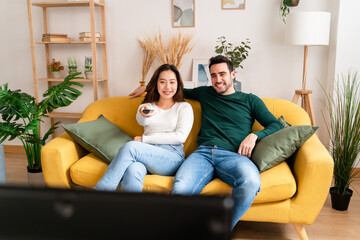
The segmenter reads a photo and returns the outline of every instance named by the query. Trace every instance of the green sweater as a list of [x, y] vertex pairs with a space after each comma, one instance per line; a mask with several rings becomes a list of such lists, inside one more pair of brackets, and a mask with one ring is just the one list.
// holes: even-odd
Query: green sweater
[[200, 102], [202, 111], [201, 128], [198, 137], [198, 145], [215, 145], [229, 150], [235, 152], [237, 152], [241, 142], [251, 133], [253, 124], [256, 119], [265, 129], [254, 133], [257, 135], [259, 140], [283, 128], [281, 124], [267, 108], [263, 101], [258, 97], [252, 94], [248, 94], [240, 92], [236, 92], [229, 95], [220, 95], [211, 87], [200, 87], [192, 89], [184, 89], [184, 96], [187, 98], [196, 100]]

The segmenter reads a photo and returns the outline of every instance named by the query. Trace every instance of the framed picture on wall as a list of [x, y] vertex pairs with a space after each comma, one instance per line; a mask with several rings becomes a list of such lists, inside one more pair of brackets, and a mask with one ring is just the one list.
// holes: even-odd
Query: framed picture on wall
[[209, 59], [193, 59], [193, 68], [192, 81], [194, 82], [194, 86], [196, 87], [205, 86], [211, 86], [211, 79], [209, 70], [208, 65], [209, 67]]
[[172, 26], [176, 28], [179, 27], [195, 27], [195, 13], [194, 15], [195, 9], [195, 0], [172, 0]]
[[225, 10], [241, 9], [245, 9], [245, 0], [222, 0], [222, 9]]

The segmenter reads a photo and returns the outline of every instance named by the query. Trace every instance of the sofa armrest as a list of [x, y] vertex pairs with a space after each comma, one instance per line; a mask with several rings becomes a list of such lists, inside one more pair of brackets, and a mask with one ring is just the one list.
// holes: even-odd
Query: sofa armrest
[[312, 224], [321, 210], [328, 195], [333, 173], [333, 161], [329, 153], [325, 147], [320, 141], [316, 135], [313, 135], [297, 152], [295, 155], [295, 160], [292, 167], [293, 172], [297, 185], [297, 192], [294, 196], [291, 201], [290, 218], [290, 222], [305, 224]]
[[48, 187], [66, 188], [70, 188], [71, 179], [70, 178], [70, 168], [74, 163], [87, 154], [87, 151], [74, 141], [67, 133], [63, 133], [63, 134], [55, 138], [42, 147], [41, 152], [41, 156], [42, 168], [45, 182]]

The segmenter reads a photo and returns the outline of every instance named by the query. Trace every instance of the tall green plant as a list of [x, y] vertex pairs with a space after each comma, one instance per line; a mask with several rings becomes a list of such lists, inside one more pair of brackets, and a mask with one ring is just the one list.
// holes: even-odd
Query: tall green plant
[[342, 78], [338, 77], [334, 87], [333, 92], [327, 95], [330, 123], [328, 127], [329, 135], [331, 140], [329, 149], [334, 161], [334, 181], [335, 187], [339, 194], [344, 195], [346, 192], [358, 171], [354, 170], [357, 164], [356, 160], [360, 152], [360, 81], [357, 72], [350, 72], [346, 75], [342, 75]]
[[21, 141], [25, 149], [28, 162], [28, 170], [41, 169], [41, 157], [40, 153], [41, 147], [57, 127], [60, 122], [54, 123], [46, 133], [42, 137], [40, 133], [40, 123], [43, 122], [42, 117], [48, 117], [47, 114], [60, 107], [64, 107], [69, 105], [83, 93], [72, 86], [83, 87], [83, 84], [73, 81], [69, 81], [72, 79], [78, 79], [81, 77], [76, 77], [79, 73], [75, 73], [67, 76], [60, 84], [49, 87], [47, 91], [43, 95], [43, 99], [37, 103], [34, 97], [19, 90], [10, 90], [7, 83], [0, 86], [0, 112], [2, 120], [0, 123], [0, 143], [4, 142], [7, 138], [10, 141], [17, 138]]

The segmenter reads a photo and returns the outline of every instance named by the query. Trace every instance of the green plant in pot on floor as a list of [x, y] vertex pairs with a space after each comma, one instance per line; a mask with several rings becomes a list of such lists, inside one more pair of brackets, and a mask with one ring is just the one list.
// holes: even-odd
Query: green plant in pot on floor
[[60, 122], [54, 123], [46, 133], [42, 137], [40, 131], [40, 126], [43, 117], [48, 117], [47, 114], [58, 108], [68, 106], [83, 93], [72, 86], [83, 87], [83, 84], [73, 81], [69, 81], [72, 79], [78, 79], [81, 77], [76, 77], [79, 73], [75, 73], [67, 76], [60, 84], [49, 87], [47, 91], [43, 95], [43, 99], [39, 102], [32, 96], [19, 90], [10, 90], [7, 83], [0, 86], [0, 112], [1, 116], [0, 127], [0, 143], [1, 143], [8, 139], [10, 141], [17, 138], [21, 141], [25, 149], [28, 163], [28, 172], [41, 172], [41, 157], [40, 153], [41, 147], [57, 127]]
[[[244, 67], [240, 64], [247, 58], [248, 54], [248, 50], [252, 48], [249, 46], [250, 42], [247, 38], [245, 43], [243, 40], [240, 44], [236, 46], [229, 42], [228, 42], [224, 36], [220, 36], [222, 37], [219, 37], [217, 43], [218, 41], [219, 45], [215, 46], [215, 53], [225, 56], [231, 60], [235, 71], [238, 68], [242, 68]], [[241, 91], [241, 83], [235, 79], [234, 80], [234, 87], [236, 91]]]
[[350, 186], [355, 177], [360, 172], [356, 170], [357, 164], [357, 158], [360, 152], [360, 79], [357, 74], [357, 72], [350, 72], [340, 78], [338, 77], [330, 94], [327, 94], [327, 98], [329, 115], [329, 122], [328, 129], [330, 137], [330, 145], [329, 150], [334, 161], [334, 186], [330, 190], [332, 203], [332, 207], [337, 210], [347, 210], [352, 193]]

